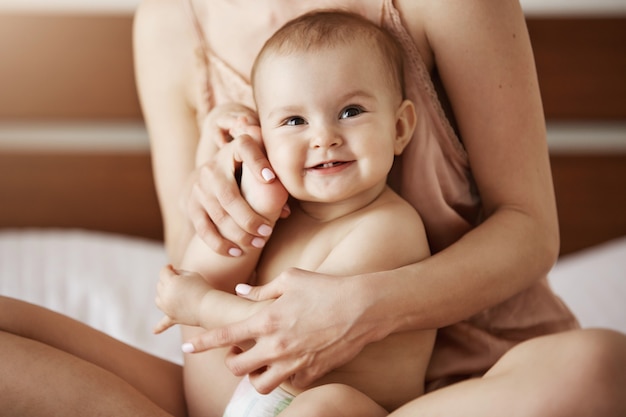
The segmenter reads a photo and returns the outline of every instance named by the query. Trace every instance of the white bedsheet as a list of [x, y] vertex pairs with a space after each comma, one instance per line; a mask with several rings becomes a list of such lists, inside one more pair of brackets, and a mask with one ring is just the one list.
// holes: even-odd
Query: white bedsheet
[[577, 316], [582, 327], [597, 327], [614, 329], [626, 333], [626, 236], [561, 258], [554, 267], [549, 278], [552, 288], [566, 303]]
[[[180, 336], [176, 328], [158, 336], [153, 335], [151, 329], [162, 316], [154, 305], [155, 289], [159, 270], [167, 261], [162, 244], [137, 238], [77, 230], [0, 230], [0, 294], [17, 298], [50, 308], [82, 321], [123, 341], [153, 354], [181, 364]], [[604, 327], [626, 332], [626, 237], [561, 259], [550, 274], [550, 281], [556, 291], [577, 315], [583, 327]]]
[[0, 294], [20, 299], [52, 309], [84, 322], [121, 340], [155, 355], [182, 364], [182, 356], [180, 349], [180, 335], [177, 326], [158, 336], [152, 335], [152, 328], [163, 316], [154, 304], [159, 270], [168, 261], [161, 243], [130, 237], [77, 230], [0, 230]]

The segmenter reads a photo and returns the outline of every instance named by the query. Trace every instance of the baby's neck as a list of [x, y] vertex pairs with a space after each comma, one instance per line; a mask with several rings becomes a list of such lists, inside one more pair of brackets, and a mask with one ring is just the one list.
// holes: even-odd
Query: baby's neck
[[305, 215], [319, 222], [329, 222], [354, 213], [368, 206], [379, 199], [381, 195], [389, 190], [385, 183], [380, 186], [373, 188], [354, 197], [336, 202], [327, 202], [297, 201], [298, 209]]

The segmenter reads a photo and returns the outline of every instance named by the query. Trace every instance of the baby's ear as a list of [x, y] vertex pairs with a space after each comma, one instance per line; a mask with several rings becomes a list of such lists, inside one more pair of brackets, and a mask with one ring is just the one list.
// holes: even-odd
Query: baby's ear
[[404, 100], [399, 107], [396, 114], [396, 133], [394, 149], [396, 155], [400, 155], [411, 139], [416, 126], [416, 117], [415, 106], [411, 100]]

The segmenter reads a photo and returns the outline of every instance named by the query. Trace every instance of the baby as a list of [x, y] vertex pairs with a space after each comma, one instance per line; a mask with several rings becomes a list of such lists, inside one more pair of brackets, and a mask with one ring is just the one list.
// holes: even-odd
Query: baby
[[[175, 323], [184, 324], [184, 338], [201, 337], [202, 330], [245, 319], [270, 302], [255, 303], [233, 295], [232, 288], [243, 280], [263, 285], [291, 267], [337, 276], [389, 270], [419, 261], [430, 255], [424, 228], [418, 213], [385, 184], [396, 155], [401, 153], [413, 134], [416, 116], [413, 103], [403, 98], [403, 57], [394, 39], [384, 30], [360, 16], [340, 11], [320, 11], [307, 14], [287, 23], [264, 46], [256, 60], [251, 76], [262, 135], [249, 126], [240, 130], [260, 139], [278, 180], [267, 184], [258, 184], [243, 166], [241, 182], [242, 193], [253, 208], [276, 223], [272, 236], [264, 248], [252, 246], [239, 256], [224, 257], [210, 251], [198, 237], [193, 239], [180, 266], [188, 273], [165, 267], [159, 285], [157, 303], [167, 316], [156, 329], [159, 333]], [[236, 377], [224, 366], [225, 349], [185, 355], [185, 383], [190, 415], [259, 416], [349, 416], [382, 416], [423, 393], [425, 374], [435, 338], [435, 330], [396, 333], [367, 346], [354, 360], [329, 373], [305, 389], [298, 389], [287, 381], [269, 395], [258, 394], [247, 377]], [[291, 197], [289, 218], [277, 220], [287, 198], [286, 189]], [[188, 352], [195, 347], [186, 343]]]

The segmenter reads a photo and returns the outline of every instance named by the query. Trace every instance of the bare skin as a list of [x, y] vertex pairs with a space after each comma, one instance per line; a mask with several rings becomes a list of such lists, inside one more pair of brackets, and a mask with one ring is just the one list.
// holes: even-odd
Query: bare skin
[[[385, 184], [395, 156], [401, 154], [414, 132], [416, 118], [414, 103], [403, 99], [400, 84], [379, 76], [389, 70], [383, 55], [369, 43], [353, 40], [344, 44], [323, 45], [312, 54], [306, 42], [296, 47], [299, 52], [266, 51], [255, 68], [255, 95], [262, 127], [262, 141], [276, 174], [285, 188], [277, 181], [258, 186], [247, 166], [242, 166], [241, 191], [252, 208], [269, 219], [277, 219], [285, 200], [285, 189], [292, 195], [290, 216], [278, 223], [257, 265], [259, 250], [247, 250], [239, 256], [225, 257], [210, 251], [198, 237], [194, 238], [182, 262], [183, 269], [200, 272], [176, 276], [171, 268], [164, 270], [158, 288], [158, 306], [168, 315], [163, 324], [179, 323], [209, 329], [247, 319], [259, 304], [230, 294], [235, 284], [255, 271], [253, 282], [259, 284], [269, 282], [284, 269], [295, 268], [329, 274], [335, 281], [343, 275], [384, 270], [414, 262], [430, 255], [422, 220], [415, 210]], [[298, 398], [286, 411], [287, 415], [383, 415], [423, 393], [425, 373], [434, 341], [435, 331], [398, 333], [369, 345], [352, 361], [328, 373], [303, 390], [284, 380], [280, 387]], [[223, 364], [224, 351], [216, 350], [187, 357], [185, 368], [187, 400], [193, 415], [221, 415], [228, 397], [223, 391], [237, 381]], [[372, 56], [366, 68], [359, 63], [362, 56]], [[210, 382], [221, 374], [219, 388]], [[352, 20], [353, 30], [364, 30]], [[260, 371], [247, 376], [253, 381]], [[195, 330], [186, 328], [185, 337]]]
[[0, 406], [4, 415], [15, 416], [84, 415], [153, 416], [185, 416], [186, 412], [182, 386], [182, 370], [179, 366], [137, 350], [83, 324], [64, 316], [36, 306], [0, 296], [0, 310], [12, 313], [0, 316], [0, 355], [2, 362], [0, 369]]
[[[334, 310], [328, 312], [327, 323], [337, 317], [351, 317], [355, 322], [337, 323], [337, 334], [343, 334], [342, 326], [351, 327], [354, 337], [369, 342], [381, 339], [389, 333], [408, 329], [442, 327], [462, 320], [523, 290], [547, 273], [555, 261], [558, 251], [558, 227], [552, 187], [541, 104], [531, 50], [519, 5], [512, 1], [500, 2], [496, 5], [486, 1], [464, 2], [461, 9], [456, 2], [396, 1], [429, 70], [436, 65], [453, 107], [457, 122], [484, 205], [487, 220], [451, 246], [425, 261], [383, 274], [370, 274], [346, 279], [367, 280], [369, 292], [357, 289], [349, 306], [337, 304]], [[209, 215], [228, 238], [215, 245], [215, 236], [204, 229], [199, 235], [211, 234], [209, 245], [216, 251], [227, 249], [231, 242], [246, 242], [265, 221], [246, 211], [244, 200], [224, 195], [230, 183], [220, 181], [221, 170], [212, 167], [213, 185], [218, 203], [207, 194]], [[257, 388], [266, 392], [292, 373], [303, 386], [357, 354], [363, 345], [347, 345], [337, 339], [327, 348], [327, 341], [319, 340], [318, 366], [304, 369], [295, 365], [303, 351], [285, 352], [285, 356], [273, 361], [272, 370], [257, 380]], [[283, 294], [285, 287], [277, 291], [280, 280], [262, 293], [264, 298], [282, 295], [281, 304], [241, 325], [218, 333], [225, 340], [215, 340], [215, 334], [204, 342], [210, 346], [226, 345], [259, 335], [263, 322], [277, 316], [285, 318], [284, 329], [291, 314], [302, 316], [301, 304], [292, 293]], [[248, 33], [230, 33], [223, 23], [236, 18], [233, 10], [226, 8], [219, 20], [212, 14], [206, 24], [209, 30], [226, 30], [229, 36], [215, 38], [215, 52], [243, 73], [249, 70], [244, 64], [246, 58], [240, 48], [228, 48], [230, 42], [248, 45]], [[252, 370], [264, 365], [275, 353], [258, 349], [228, 361], [231, 369]], [[269, 336], [267, 346], [282, 345], [290, 336], [278, 330]], [[257, 152], [249, 165], [253, 172], [260, 172], [265, 160]], [[307, 293], [323, 294], [315, 279], [307, 280]], [[405, 290], [402, 284], [407, 276], [419, 276], [419, 283]], [[274, 19], [260, 20], [259, 27], [250, 28], [257, 37]], [[318, 345], [316, 340], [301, 340], [301, 346]], [[380, 311], [384, 311], [385, 326], [378, 326]], [[476, 44], [492, 53], [476, 53]], [[312, 322], [303, 335], [315, 333]], [[218, 158], [230, 159], [222, 147]], [[376, 312], [370, 310], [371, 300], [377, 300]], [[286, 271], [284, 281], [293, 280], [293, 275]], [[287, 12], [289, 5], [283, 4], [282, 14]], [[503, 140], [511, 137], [511, 132], [515, 132], [517, 139]], [[487, 115], [499, 114], [498, 119]]]
[[[304, 385], [354, 357], [365, 345], [400, 329], [429, 329], [457, 322], [522, 290], [549, 271], [558, 254], [558, 226], [549, 169], [541, 104], [530, 48], [519, 6], [513, 1], [464, 0], [399, 0], [395, 2], [431, 72], [436, 66], [452, 106], [484, 205], [487, 221], [456, 243], [425, 262], [382, 274], [349, 277], [331, 285], [325, 278], [297, 270], [286, 271], [265, 287], [251, 289], [249, 299], [281, 298], [261, 315], [256, 315], [243, 327], [228, 328], [203, 343], [210, 345], [229, 344], [252, 338], [264, 341], [263, 346], [286, 346], [287, 332], [263, 333], [264, 324], [301, 316], [306, 303], [333, 294], [350, 294], [351, 303], [328, 300], [334, 308], [316, 320], [329, 323], [341, 316], [347, 319], [315, 334], [315, 322], [298, 321], [300, 338], [281, 351], [256, 351], [254, 356], [228, 358], [229, 368], [244, 371], [271, 360], [275, 371], [256, 383], [265, 391], [295, 372], [295, 382]], [[186, 211], [180, 211], [181, 190], [189, 189], [201, 130], [195, 116], [199, 78], [194, 55], [195, 34], [178, 0], [144, 0], [138, 11], [135, 29], [136, 64], [141, 100], [152, 144], [155, 177], [165, 224], [167, 249], [173, 263], [180, 260], [195, 226], [210, 247], [225, 255], [230, 248], [249, 246], [253, 237], [267, 238], [258, 231], [268, 220], [254, 214], [244, 202], [223, 165], [205, 165], [197, 173], [201, 190]], [[55, 387], [80, 387], [94, 415], [125, 415], [118, 405], [128, 403], [132, 415], [185, 415], [180, 368], [156, 360], [78, 325], [73, 346], [67, 346], [62, 337], [48, 330], [74, 326], [68, 319], [51, 319], [53, 325], [43, 330], [39, 320], [46, 314], [1, 298], [1, 312], [18, 309], [21, 313], [1, 316], [0, 410], [14, 410], [14, 415], [50, 415], [53, 408], [75, 403], [74, 390]], [[625, 416], [626, 402], [620, 390], [625, 384], [624, 375], [614, 371], [626, 368], [624, 336], [612, 332], [584, 330], [530, 340], [511, 350], [484, 378], [468, 381], [424, 396], [396, 411], [396, 415], [432, 415], [432, 409], [446, 409], [448, 415], [508, 416], [513, 411], [525, 416]], [[262, 41], [279, 25], [315, 3], [260, 0], [245, 2], [212, 1], [211, 20], [202, 22], [216, 52], [242, 74], [246, 74]], [[253, 142], [234, 141], [218, 149], [224, 161], [244, 160], [260, 183], [266, 181], [260, 173], [270, 165]], [[28, 381], [28, 391], [8, 390], [29, 377], [13, 365], [25, 362], [33, 349], [38, 351], [40, 377]], [[234, 105], [214, 110], [215, 126], [228, 126], [249, 109]], [[416, 286], [394, 290], [407, 274], [421, 276]], [[124, 366], [143, 363], [135, 381], [124, 377]], [[313, 366], [299, 366], [297, 360], [306, 352], [315, 352]], [[63, 416], [84, 416], [83, 410], [63, 408]], [[95, 352], [125, 352], [112, 357], [84, 354], [96, 348]], [[201, 16], [209, 2], [198, 0], [193, 2]], [[153, 391], [150, 381], [170, 381]], [[355, 343], [345, 343], [337, 335], [348, 335]], [[497, 377], [498, 394], [491, 392]], [[215, 223], [226, 233], [217, 234]], [[85, 372], [94, 377], [78, 379]], [[327, 1], [328, 6], [344, 3]]]

